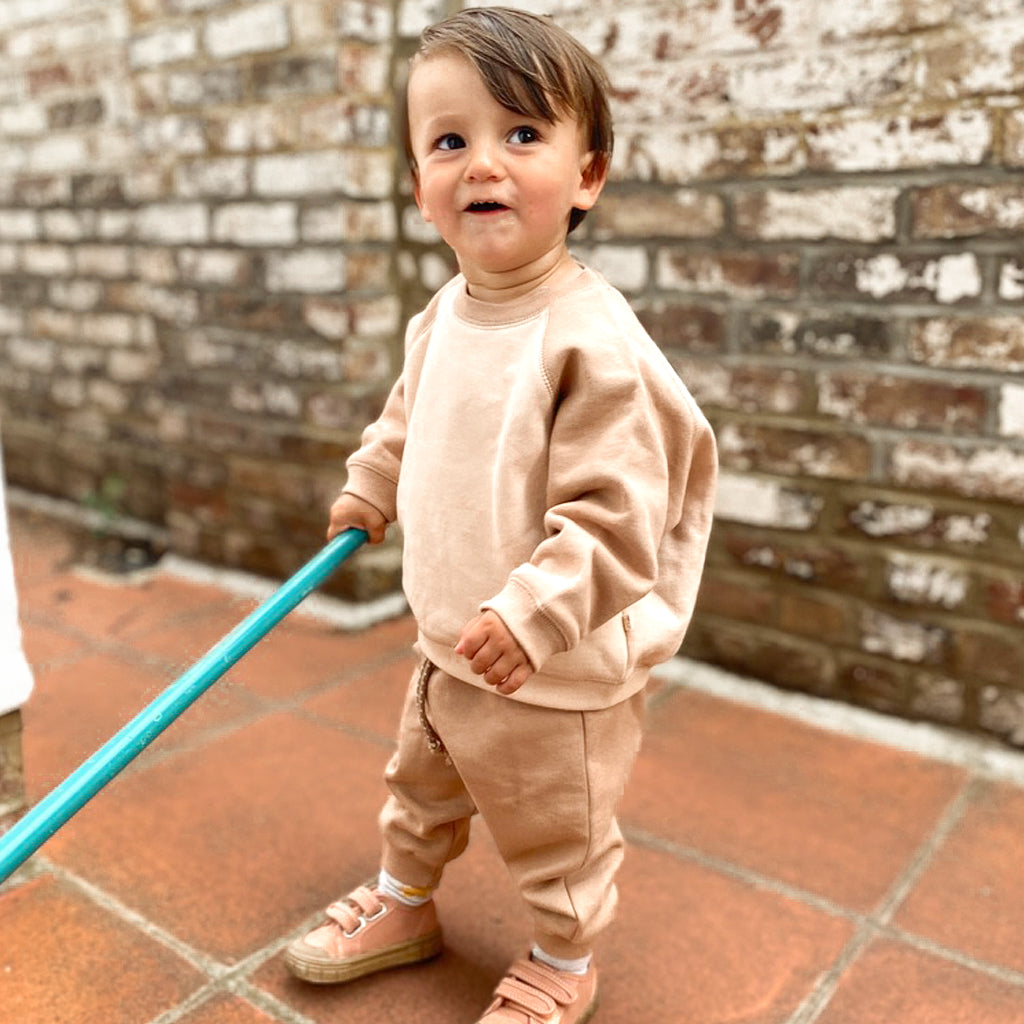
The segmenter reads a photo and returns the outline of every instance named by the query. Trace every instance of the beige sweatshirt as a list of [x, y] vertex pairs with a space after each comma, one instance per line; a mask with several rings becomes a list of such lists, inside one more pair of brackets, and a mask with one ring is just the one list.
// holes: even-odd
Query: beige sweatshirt
[[461, 275], [444, 287], [408, 327], [404, 368], [379, 419], [365, 430], [362, 446], [348, 461], [348, 491], [370, 502], [404, 529], [403, 587], [419, 627], [422, 653], [451, 675], [490, 690], [453, 649], [466, 623], [486, 607], [500, 615], [536, 671], [510, 699], [549, 707], [593, 710], [625, 700], [644, 686], [650, 668], [675, 654], [691, 617], [710, 531], [717, 465], [713, 431], [682, 383], [618, 292], [592, 271], [581, 268], [570, 280], [504, 305], [471, 299]]

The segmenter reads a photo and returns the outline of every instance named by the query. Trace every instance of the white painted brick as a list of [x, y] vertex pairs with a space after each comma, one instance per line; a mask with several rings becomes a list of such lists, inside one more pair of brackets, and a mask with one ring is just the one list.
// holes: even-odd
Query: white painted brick
[[96, 228], [98, 238], [106, 240], [126, 239], [131, 233], [134, 225], [134, 214], [128, 210], [100, 210], [97, 217]]
[[837, 188], [792, 190], [772, 189], [740, 197], [737, 202], [737, 231], [745, 237], [769, 240], [786, 239], [817, 239], [832, 237], [861, 242], [876, 242], [893, 238], [896, 231], [896, 202], [900, 193], [899, 188], [884, 186], [842, 186]]
[[131, 405], [131, 396], [129, 390], [116, 384], [112, 380], [96, 379], [89, 382], [88, 391], [89, 400], [109, 413], [116, 414], [124, 412]]
[[269, 291], [332, 292], [342, 290], [345, 282], [345, 262], [343, 254], [330, 250], [310, 249], [281, 254], [272, 254], [267, 257], [267, 287]]
[[991, 447], [960, 450], [949, 445], [936, 445], [912, 441], [900, 441], [895, 444], [891, 458], [893, 478], [898, 484], [915, 487], [948, 489], [963, 495], [1024, 503], [1024, 454], [1005, 447]]
[[41, 104], [22, 101], [15, 106], [7, 106], [0, 108], [0, 136], [12, 137], [25, 136], [37, 136], [42, 135], [50, 129], [45, 109]]
[[32, 22], [43, 21], [74, 12], [80, 0], [6, 0], [0, 7], [0, 30], [4, 30]]
[[34, 240], [39, 237], [39, 223], [38, 216], [35, 211], [24, 209], [0, 209], [0, 239], [5, 240], [25, 241]]
[[402, 214], [402, 235], [405, 240], [426, 244], [435, 244], [441, 241], [441, 237], [434, 225], [429, 222], [425, 221], [418, 208], [414, 205], [405, 207]]
[[121, 245], [85, 245], [75, 248], [76, 269], [79, 274], [102, 277], [126, 277], [130, 270], [131, 260], [129, 247]]
[[137, 212], [135, 219], [135, 236], [142, 241], [169, 244], [197, 244], [206, 242], [208, 237], [208, 212], [205, 206], [197, 203], [168, 203], [150, 205]]
[[253, 187], [257, 194], [270, 196], [293, 195], [307, 195], [322, 192], [332, 192], [341, 190], [344, 182], [344, 156], [338, 150], [312, 153], [282, 154], [257, 158], [253, 163]]
[[387, 42], [390, 38], [393, 19], [393, 5], [387, 0], [340, 0], [338, 7], [338, 31], [341, 36], [357, 38], [371, 42]]
[[1007, 383], [1000, 386], [999, 409], [999, 433], [1004, 436], [1015, 437], [1024, 437], [1024, 385], [1015, 383]]
[[728, 90], [734, 111], [742, 116], [764, 113], [806, 112], [893, 101], [911, 84], [914, 66], [913, 54], [909, 48], [877, 47], [858, 51], [846, 48], [782, 55], [742, 62], [732, 68], [729, 75]]
[[88, 235], [92, 234], [94, 229], [95, 215], [93, 211], [49, 210], [42, 213], [42, 221], [45, 236], [52, 240], [70, 242], [79, 241]]
[[49, 297], [54, 306], [77, 311], [84, 311], [96, 308], [103, 296], [103, 286], [100, 282], [80, 280], [72, 281], [57, 281], [52, 282], [48, 290]]
[[254, 189], [257, 194], [271, 196], [301, 196], [329, 192], [340, 192], [356, 198], [381, 199], [390, 195], [393, 177], [392, 157], [388, 150], [351, 151], [343, 150], [300, 154], [275, 155], [257, 158], [254, 162]]
[[276, 109], [265, 107], [233, 111], [220, 123], [216, 133], [220, 148], [227, 152], [259, 153], [294, 146], [294, 126], [283, 118]]
[[83, 381], [77, 378], [56, 378], [52, 383], [50, 391], [51, 396], [56, 403], [67, 408], [75, 408], [84, 404], [86, 391]]
[[938, 302], [952, 303], [967, 297], [977, 297], [982, 291], [982, 277], [977, 257], [972, 253], [960, 253], [929, 260], [919, 273], [912, 273], [898, 257], [890, 253], [856, 260], [856, 283], [859, 290], [877, 299], [908, 289], [922, 287], [932, 292]]
[[41, 173], [59, 173], [88, 168], [89, 163], [89, 152], [86, 139], [80, 135], [63, 134], [54, 134], [31, 144], [27, 150], [27, 166], [31, 171]]
[[750, 525], [795, 530], [807, 530], [815, 525], [823, 505], [822, 498], [786, 488], [778, 481], [758, 478], [722, 470], [719, 479], [714, 515], [721, 518]]
[[861, 645], [867, 652], [892, 658], [898, 661], [917, 663], [934, 662], [940, 654], [943, 642], [943, 634], [940, 629], [915, 622], [898, 619], [872, 609], [865, 609], [862, 614], [861, 627], [862, 632]]
[[284, 341], [275, 345], [272, 360], [274, 371], [293, 378], [308, 378], [321, 381], [338, 381], [344, 378], [344, 362], [341, 352], [335, 348], [320, 348], [292, 341]]
[[1019, 301], [1024, 300], [1024, 259], [1016, 258], [1005, 262], [1000, 269], [999, 288], [999, 297], [1004, 300], [1011, 301]]
[[[206, 153], [207, 145], [202, 121], [195, 117], [171, 114], [170, 115], [144, 118], [139, 124], [137, 134], [139, 146], [144, 153], [165, 155], [171, 153], [185, 156]], [[135, 190], [129, 188], [136, 198], [142, 198]], [[152, 169], [142, 169], [140, 173], [145, 174]]]
[[121, 347], [131, 345], [136, 339], [136, 316], [125, 313], [92, 313], [83, 315], [80, 320], [82, 341], [110, 347]]
[[183, 198], [194, 198], [204, 196], [223, 198], [234, 198], [244, 195], [248, 189], [248, 161], [240, 157], [232, 157], [192, 161], [177, 167], [175, 175], [176, 193]]
[[43, 276], [60, 275], [67, 275], [72, 272], [73, 264], [71, 250], [64, 246], [54, 245], [33, 244], [24, 246], [22, 256], [23, 268], [29, 273]]
[[993, 144], [993, 125], [988, 111], [966, 109], [953, 111], [939, 119], [916, 119], [908, 115], [862, 116], [819, 127], [808, 133], [807, 144], [812, 166], [823, 166], [830, 170], [845, 172], [893, 170], [935, 165], [961, 165], [976, 166], [984, 161]]
[[215, 241], [257, 246], [274, 245], [293, 245], [298, 241], [297, 212], [296, 204], [289, 202], [270, 203], [236, 203], [223, 206], [215, 211], [213, 223], [213, 237]]
[[446, 7], [445, 0], [401, 0], [399, 11], [398, 29], [400, 35], [416, 37], [428, 26], [444, 18], [446, 14]]
[[55, 367], [57, 347], [52, 341], [36, 338], [12, 338], [7, 345], [7, 353], [14, 367], [42, 373], [51, 373]]
[[210, 55], [220, 60], [229, 59], [244, 54], [269, 52], [283, 49], [291, 43], [287, 7], [283, 4], [271, 3], [251, 5], [226, 15], [210, 17], [204, 35], [204, 44]]
[[266, 382], [261, 385], [238, 382], [231, 387], [228, 398], [230, 406], [237, 411], [251, 415], [257, 415], [268, 413], [292, 417], [298, 416], [301, 411], [301, 402], [293, 390], [284, 385]]
[[646, 286], [649, 275], [649, 263], [646, 249], [640, 246], [599, 245], [587, 248], [585, 255], [586, 262], [609, 281], [614, 287], [627, 292], [639, 291]]
[[159, 359], [155, 353], [135, 350], [116, 350], [111, 352], [107, 362], [108, 370], [112, 379], [124, 383], [136, 383], [151, 379], [159, 365]]
[[351, 312], [348, 306], [335, 300], [317, 298], [308, 300], [303, 303], [303, 321], [314, 331], [323, 337], [333, 340], [340, 340], [350, 333], [352, 328]]
[[79, 318], [71, 312], [49, 308], [35, 308], [28, 314], [28, 329], [34, 335], [65, 342], [73, 341], [77, 338]]
[[129, 58], [132, 68], [148, 68], [191, 59], [196, 56], [198, 46], [196, 30], [192, 25], [181, 25], [161, 29], [134, 39], [129, 46]]
[[245, 255], [231, 250], [203, 249], [180, 249], [177, 254], [178, 261], [182, 277], [202, 284], [235, 285], [243, 282], [248, 271], [249, 261]]
[[13, 334], [23, 331], [24, 316], [21, 310], [12, 307], [0, 305], [0, 336]]
[[912, 0], [911, 4], [900, 0], [861, 0], [857, 3], [850, 3], [846, 0], [824, 0], [815, 11], [827, 40], [841, 40], [864, 36], [875, 36], [943, 25], [952, 18], [952, 0]]
[[973, 93], [989, 93], [1004, 94], [1017, 91], [1024, 87], [1024, 66], [1020, 60], [1019, 54], [1024, 44], [1024, 21], [1018, 12], [1015, 17], [997, 20], [977, 28], [971, 34], [970, 58], [963, 68], [962, 76], [957, 84], [961, 95]]
[[920, 556], [893, 553], [887, 558], [886, 578], [889, 591], [897, 600], [909, 603], [936, 606], [951, 610], [963, 605], [968, 592], [969, 580], [967, 572], [959, 566]]

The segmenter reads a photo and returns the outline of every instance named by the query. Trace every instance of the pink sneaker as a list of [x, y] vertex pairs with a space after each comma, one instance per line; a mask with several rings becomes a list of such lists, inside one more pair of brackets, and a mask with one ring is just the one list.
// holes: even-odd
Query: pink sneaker
[[284, 963], [293, 975], [313, 983], [333, 983], [349, 981], [384, 969], [426, 960], [440, 953], [442, 948], [442, 934], [432, 899], [418, 907], [410, 907], [380, 893], [375, 884], [360, 887], [326, 909], [328, 921], [288, 946]]
[[597, 1008], [597, 976], [593, 964], [584, 976], [558, 971], [544, 964], [530, 960], [521, 960], [514, 963], [495, 991], [495, 999], [477, 1024], [583, 1024], [592, 1018]]

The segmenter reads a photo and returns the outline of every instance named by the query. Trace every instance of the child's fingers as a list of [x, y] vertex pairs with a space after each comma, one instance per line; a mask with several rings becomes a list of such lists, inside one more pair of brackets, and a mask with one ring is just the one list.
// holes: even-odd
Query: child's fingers
[[496, 687], [497, 692], [503, 695], [510, 695], [518, 690], [526, 681], [532, 673], [532, 671], [528, 663], [514, 670], [506, 679], [499, 683]]

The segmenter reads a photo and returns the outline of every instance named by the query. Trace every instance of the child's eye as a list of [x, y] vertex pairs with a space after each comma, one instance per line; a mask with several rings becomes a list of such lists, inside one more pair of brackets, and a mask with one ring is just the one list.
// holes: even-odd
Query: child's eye
[[536, 129], [530, 126], [522, 126], [513, 130], [509, 137], [510, 141], [517, 144], [527, 144], [539, 141], [540, 135]]
[[455, 133], [449, 133], [438, 138], [435, 143], [435, 148], [445, 151], [449, 151], [464, 148], [465, 143], [462, 137]]

